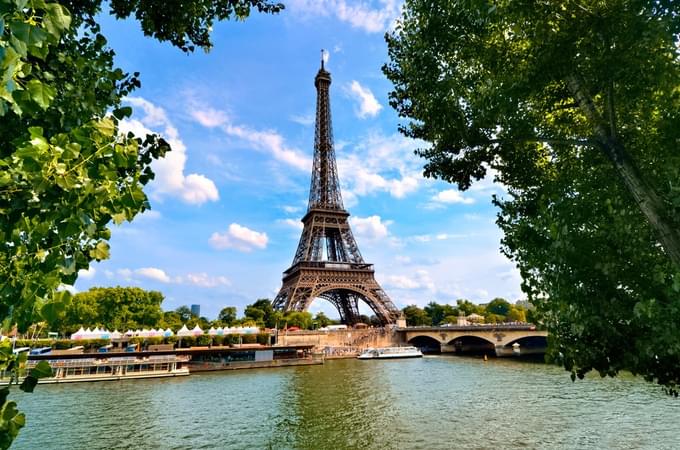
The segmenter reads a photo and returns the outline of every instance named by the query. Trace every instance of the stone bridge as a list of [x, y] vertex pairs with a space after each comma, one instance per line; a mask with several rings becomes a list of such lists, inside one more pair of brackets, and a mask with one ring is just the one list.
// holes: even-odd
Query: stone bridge
[[408, 343], [426, 350], [437, 351], [444, 353], [462, 353], [471, 352], [480, 353], [495, 352], [497, 356], [505, 356], [538, 354], [545, 353], [547, 345], [547, 331], [536, 331], [535, 325], [525, 324], [482, 324], [478, 325], [434, 327], [415, 327], [397, 328], [396, 332], [400, 337], [401, 342]]

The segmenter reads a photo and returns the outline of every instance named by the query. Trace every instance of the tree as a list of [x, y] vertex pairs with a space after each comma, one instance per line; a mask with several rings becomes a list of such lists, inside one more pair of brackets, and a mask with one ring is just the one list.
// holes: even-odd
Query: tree
[[473, 314], [477, 314], [482, 315], [484, 314], [484, 308], [479, 305], [473, 303], [466, 299], [457, 299], [457, 309], [461, 312], [466, 316]]
[[[154, 177], [149, 164], [169, 150], [167, 143], [157, 136], [136, 137], [119, 133], [118, 122], [131, 115], [131, 107], [121, 107], [121, 100], [140, 84], [137, 74], [129, 75], [114, 66], [114, 52], [109, 48], [96, 20], [103, 0], [48, 2], [41, 0], [5, 0], [0, 3], [0, 171], [0, 318], [8, 318], [22, 330], [41, 316], [50, 322], [63, 312], [70, 298], [68, 291], [56, 291], [61, 284], [73, 285], [79, 270], [88, 268], [91, 261], [106, 259], [109, 253], [110, 222], [122, 223], [150, 207], [142, 188]], [[167, 15], [167, 5], [154, 2], [114, 0], [108, 3], [111, 13], [120, 18], [135, 15], [145, 33], [162, 41], [166, 40], [185, 51], [210, 47], [209, 32], [214, 20], [245, 19], [253, 7], [264, 13], [279, 12], [284, 6], [265, 0], [187, 0]], [[0, 433], [0, 447], [9, 446], [22, 424], [17, 424], [16, 431]], [[8, 413], [2, 421], [16, 417]]]
[[[0, 117], [0, 212], [0, 316], [11, 316], [21, 329], [33, 321], [34, 311], [50, 313], [63, 308], [69, 294], [53, 294], [60, 284], [74, 284], [78, 270], [88, 268], [90, 261], [108, 258], [109, 223], [133, 219], [136, 214], [150, 208], [142, 187], [154, 177], [149, 164], [170, 149], [164, 140], [154, 136], [141, 137], [123, 136], [118, 132], [118, 122], [132, 113], [131, 107], [121, 107], [121, 99], [140, 85], [138, 74], [129, 75], [114, 67], [113, 54], [95, 19], [101, 8], [102, 0], [70, 1], [47, 3], [42, 0], [8, 0], [0, 6]], [[190, 0], [168, 15], [153, 2], [115, 1], [109, 3], [111, 13], [121, 18], [134, 15], [140, 20], [144, 32], [161, 40], [168, 40], [185, 51], [211, 47], [208, 33], [214, 20], [246, 18], [252, 6], [265, 13], [278, 12], [283, 6], [268, 1]]]
[[508, 321], [517, 322], [527, 322], [526, 311], [520, 307], [515, 306], [511, 306], [506, 318]]
[[424, 307], [424, 311], [431, 319], [431, 324], [434, 326], [442, 324], [440, 323], [445, 323], [445, 317], [450, 316], [458, 316], [458, 310], [450, 305], [448, 304], [439, 304], [435, 302], [431, 302]]
[[314, 318], [313, 320], [317, 324], [319, 328], [323, 328], [327, 326], [332, 323], [331, 319], [328, 318], [323, 312], [319, 312]]
[[401, 132], [432, 144], [418, 153], [428, 159], [425, 174], [450, 181], [465, 189], [492, 169], [498, 180], [508, 186], [508, 198], [493, 200], [500, 209], [498, 222], [504, 233], [502, 251], [517, 262], [523, 278], [523, 289], [550, 333], [550, 355], [576, 377], [594, 369], [607, 376], [626, 368], [675, 391], [680, 379], [680, 350], [672, 344], [678, 334], [670, 332], [680, 318], [680, 193], [677, 182], [680, 171], [680, 156], [677, 152], [680, 116], [680, 50], [676, 45], [680, 30], [680, 6], [672, 2], [616, 0], [601, 2], [451, 2], [447, 4], [413, 0], [406, 2], [402, 23], [387, 37], [390, 61], [383, 70], [395, 85], [390, 102], [402, 116], [412, 120]]
[[291, 311], [284, 314], [281, 320], [282, 320], [286, 323], [288, 327], [298, 327], [302, 329], [312, 329], [312, 317], [311, 313], [298, 311]]
[[509, 302], [502, 298], [496, 298], [487, 304], [485, 308], [487, 313], [494, 314], [502, 316], [507, 316], [511, 308], [511, 306]]
[[195, 319], [198, 317], [192, 312], [190, 307], [186, 305], [182, 305], [175, 309], [175, 313], [177, 313], [180, 319], [183, 323], [189, 322], [190, 320]]
[[409, 305], [402, 309], [404, 315], [406, 320], [407, 326], [423, 326], [432, 324], [432, 320], [423, 309], [420, 308], [416, 305]]
[[222, 325], [227, 326], [231, 326], [236, 321], [237, 317], [237, 312], [236, 307], [230, 307], [224, 307], [220, 312], [218, 316], [218, 320]]
[[245, 316], [262, 325], [269, 328], [275, 328], [277, 320], [280, 320], [280, 315], [274, 310], [270, 300], [268, 299], [259, 299], [251, 305], [246, 306], [245, 311]]

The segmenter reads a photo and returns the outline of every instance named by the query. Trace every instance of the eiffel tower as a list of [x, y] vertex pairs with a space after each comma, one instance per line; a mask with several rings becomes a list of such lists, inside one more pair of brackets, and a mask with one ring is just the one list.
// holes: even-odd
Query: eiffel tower
[[284, 272], [282, 286], [273, 303], [275, 308], [285, 311], [305, 311], [316, 298], [328, 299], [337, 309], [343, 323], [352, 325], [360, 321], [358, 303], [361, 299], [371, 308], [382, 324], [394, 323], [400, 313], [375, 279], [373, 265], [364, 261], [352, 233], [348, 220], [349, 214], [343, 206], [336, 164], [332, 132], [329, 91], [331, 80], [330, 73], [325, 70], [322, 57], [321, 67], [315, 78], [317, 97], [314, 157], [308, 208], [302, 220], [304, 227], [291, 267]]

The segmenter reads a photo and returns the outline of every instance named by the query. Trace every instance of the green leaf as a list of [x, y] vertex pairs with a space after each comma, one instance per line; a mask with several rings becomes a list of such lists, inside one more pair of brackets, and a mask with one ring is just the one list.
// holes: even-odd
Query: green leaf
[[5, 386], [7, 387], [0, 388], [0, 406], [4, 405], [10, 392], [9, 387], [10, 386]]
[[47, 13], [44, 19], [44, 24], [49, 33], [58, 38], [62, 32], [70, 27], [71, 21], [71, 15], [64, 7], [56, 3], [51, 3], [44, 6]]
[[27, 89], [30, 94], [32, 100], [36, 102], [42, 109], [47, 109], [54, 98], [56, 94], [56, 89], [35, 79], [31, 79], [26, 85]]
[[109, 137], [113, 136], [115, 129], [115, 125], [112, 119], [108, 117], [106, 117], [96, 122], [95, 123], [95, 127], [99, 132], [105, 136]]
[[36, 364], [37, 365], [30, 370], [30, 375], [36, 377], [37, 379], [51, 377], [53, 373], [52, 369], [50, 365], [47, 361], [41, 361]]
[[22, 391], [29, 393], [33, 392], [35, 387], [38, 383], [38, 379], [34, 376], [30, 375], [27, 375], [23, 380], [19, 387]]
[[127, 106], [124, 106], [113, 110], [112, 114], [118, 119], [120, 120], [131, 116], [133, 111], [131, 107]]
[[105, 241], [101, 241], [97, 243], [95, 248], [90, 250], [90, 256], [97, 260], [101, 260], [109, 258], [109, 246]]
[[51, 324], [56, 323], [59, 319], [62, 312], [66, 309], [66, 304], [59, 302], [49, 302], [44, 304], [40, 310], [40, 314], [43, 319], [47, 322]]

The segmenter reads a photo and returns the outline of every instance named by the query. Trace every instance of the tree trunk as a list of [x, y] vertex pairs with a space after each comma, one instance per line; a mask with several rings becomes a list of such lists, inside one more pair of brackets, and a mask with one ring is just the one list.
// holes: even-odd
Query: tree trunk
[[566, 78], [568, 87], [582, 111], [594, 126], [595, 136], [600, 147], [608, 158], [613, 164], [620, 178], [655, 232], [661, 245], [672, 262], [680, 269], [680, 233], [673, 225], [667, 216], [664, 203], [654, 189], [643, 177], [623, 145], [615, 136], [609, 134], [588, 92], [584, 88], [579, 76], [571, 75]]

